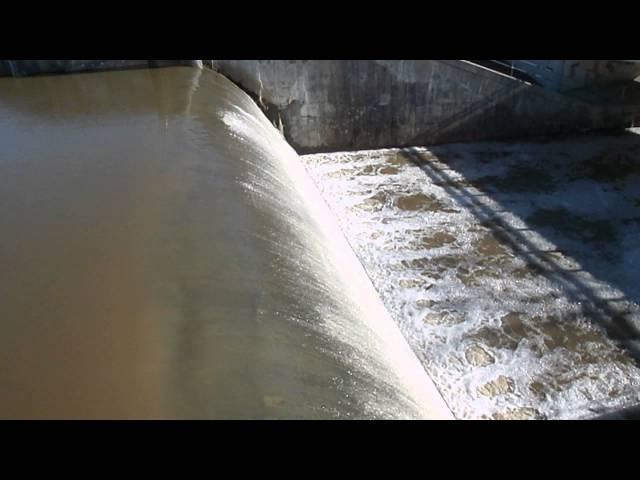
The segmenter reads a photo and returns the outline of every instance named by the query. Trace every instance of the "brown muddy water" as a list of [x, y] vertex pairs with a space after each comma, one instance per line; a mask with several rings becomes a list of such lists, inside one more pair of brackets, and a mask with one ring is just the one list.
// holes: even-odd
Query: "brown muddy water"
[[584, 136], [563, 141], [516, 143], [473, 143], [432, 147], [308, 155], [301, 157], [383, 300], [457, 418], [500, 419], [585, 418], [640, 403], [640, 136], [636, 130], [617, 136]]
[[218, 74], [186, 67], [0, 80], [0, 293], [0, 418], [450, 418], [450, 412], [385, 308], [296, 155], [247, 96]]

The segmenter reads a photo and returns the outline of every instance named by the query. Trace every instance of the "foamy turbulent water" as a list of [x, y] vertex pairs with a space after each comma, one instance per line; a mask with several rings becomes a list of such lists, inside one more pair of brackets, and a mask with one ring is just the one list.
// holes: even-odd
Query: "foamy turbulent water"
[[186, 68], [13, 79], [0, 79], [0, 270], [0, 418], [448, 418], [450, 413], [382, 303], [296, 155], [248, 97], [220, 75]]
[[616, 137], [587, 137], [555, 143], [478, 143], [419, 148], [309, 155], [301, 157], [385, 303], [457, 418], [580, 418], [640, 402], [640, 370], [637, 363], [640, 334], [640, 203], [640, 136], [630, 133]]

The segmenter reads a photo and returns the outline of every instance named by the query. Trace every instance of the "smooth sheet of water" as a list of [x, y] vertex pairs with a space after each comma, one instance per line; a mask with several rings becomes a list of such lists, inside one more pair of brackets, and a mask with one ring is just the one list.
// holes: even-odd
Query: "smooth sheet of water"
[[295, 154], [247, 95], [216, 73], [177, 68], [0, 80], [0, 292], [0, 418], [450, 418], [450, 414], [421, 365], [395, 326]]

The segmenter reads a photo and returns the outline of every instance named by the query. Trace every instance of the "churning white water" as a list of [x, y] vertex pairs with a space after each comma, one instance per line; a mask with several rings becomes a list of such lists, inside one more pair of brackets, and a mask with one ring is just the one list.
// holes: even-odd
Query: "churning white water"
[[638, 268], [640, 231], [640, 137], [631, 133], [616, 137], [590, 137], [552, 143], [479, 143], [417, 148], [306, 155], [302, 159], [340, 223], [347, 238], [398, 325], [458, 418], [580, 418], [640, 401], [640, 371], [636, 362], [640, 333], [640, 297]]

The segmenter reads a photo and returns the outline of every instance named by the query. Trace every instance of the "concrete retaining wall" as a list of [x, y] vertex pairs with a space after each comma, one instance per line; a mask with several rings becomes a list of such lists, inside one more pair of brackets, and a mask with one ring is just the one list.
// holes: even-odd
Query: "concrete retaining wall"
[[263, 107], [274, 123], [282, 125], [286, 138], [299, 153], [419, 145], [459, 141], [499, 139], [557, 134], [604, 128], [624, 128], [631, 126], [636, 110], [617, 106], [599, 106], [538, 87], [463, 61], [399, 60], [337, 60], [333, 61], [275, 60], [211, 60], [204, 63], [228, 77], [254, 96]]
[[[228, 77], [255, 98], [272, 121], [283, 129], [286, 138], [299, 153], [395, 147], [478, 140], [504, 139], [576, 132], [607, 128], [627, 128], [640, 120], [640, 95], [633, 88], [615, 101], [598, 102], [586, 101], [584, 97], [570, 96], [532, 85], [464, 61], [419, 60], [85, 60], [0, 60], [0, 75], [25, 75], [178, 65], [208, 66]], [[608, 99], [620, 97], [609, 94]]]
[[632, 80], [640, 75], [640, 61], [592, 60], [511, 60], [514, 66], [523, 70], [529, 74], [545, 87], [560, 91], [564, 91], [579, 88], [583, 88], [595, 85], [605, 85], [615, 82], [622, 82]]

